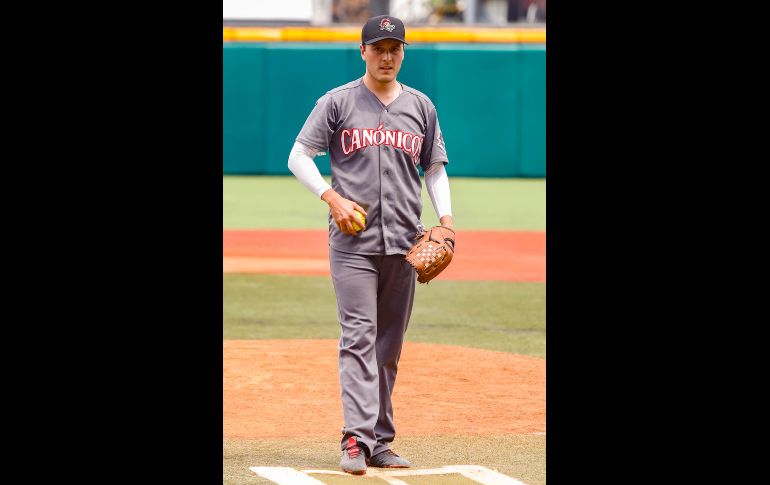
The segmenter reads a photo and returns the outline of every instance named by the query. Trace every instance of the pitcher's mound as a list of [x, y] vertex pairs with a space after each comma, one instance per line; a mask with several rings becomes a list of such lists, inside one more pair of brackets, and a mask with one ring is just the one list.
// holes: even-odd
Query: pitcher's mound
[[[405, 342], [399, 364], [399, 372], [393, 394], [394, 418], [398, 435], [545, 433], [545, 359], [463, 347]], [[224, 340], [223, 345], [223, 373], [224, 439], [243, 439], [297, 437], [339, 437], [343, 422], [339, 388], [337, 340]]]

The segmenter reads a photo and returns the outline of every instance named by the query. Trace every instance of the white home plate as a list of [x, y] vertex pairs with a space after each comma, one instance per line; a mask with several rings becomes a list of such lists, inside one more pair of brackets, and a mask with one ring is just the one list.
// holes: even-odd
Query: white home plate
[[[396, 469], [390, 470], [375, 468], [368, 468], [365, 476], [375, 477], [383, 480], [392, 485], [408, 485], [396, 477], [459, 474], [479, 483], [487, 485], [527, 485], [520, 481], [493, 470], [481, 466], [471, 465], [453, 465], [430, 469]], [[309, 476], [308, 474], [349, 475], [343, 472], [335, 470], [308, 470], [298, 471], [288, 467], [250, 467], [250, 470], [261, 476], [281, 485], [297, 484], [301, 485], [310, 484], [321, 484], [323, 483]]]

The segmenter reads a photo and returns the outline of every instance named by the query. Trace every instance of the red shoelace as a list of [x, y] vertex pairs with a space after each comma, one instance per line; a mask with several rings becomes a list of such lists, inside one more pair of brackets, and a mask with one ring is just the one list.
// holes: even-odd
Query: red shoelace
[[349, 443], [347, 447], [347, 450], [350, 457], [353, 458], [357, 457], [360, 453], [361, 449], [357, 445], [356, 439], [351, 437], [349, 440]]

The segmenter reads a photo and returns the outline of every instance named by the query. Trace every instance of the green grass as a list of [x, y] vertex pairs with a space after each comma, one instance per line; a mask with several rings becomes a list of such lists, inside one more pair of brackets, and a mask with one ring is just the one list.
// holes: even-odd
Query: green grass
[[[271, 229], [286, 228], [327, 229], [327, 205], [312, 194], [293, 176], [223, 176], [223, 225], [225, 229], [241, 229], [252, 228]], [[488, 229], [544, 231], [546, 218], [545, 179], [494, 179], [450, 177], [450, 187], [455, 225], [460, 230], [479, 230]], [[438, 222], [427, 192], [423, 187], [423, 223], [429, 227]], [[331, 177], [325, 177], [328, 183]]]
[[[393, 449], [411, 461], [415, 468], [437, 468], [447, 465], [480, 465], [507, 475], [530, 485], [546, 485], [546, 435], [500, 435], [488, 436], [462, 435], [464, 436], [397, 437], [393, 444]], [[286, 466], [299, 470], [314, 469], [339, 470], [340, 450], [336, 436], [325, 438], [304, 438], [248, 440], [225, 440], [223, 444], [223, 484], [269, 484], [273, 482], [258, 476], [248, 468], [254, 466]], [[412, 485], [432, 484], [441, 485], [451, 485], [476, 482], [465, 481], [458, 476], [449, 475], [417, 478], [403, 477], [403, 481]], [[328, 484], [371, 483], [376, 484], [385, 482], [365, 477], [344, 477], [316, 474], [312, 477]]]
[[[545, 358], [546, 328], [546, 283], [479, 281], [446, 281], [436, 280], [427, 285], [417, 285], [413, 311], [406, 337], [406, 341], [455, 345], [502, 351]], [[335, 296], [330, 278], [321, 276], [299, 276], [224, 274], [223, 279], [224, 311], [223, 339], [252, 339], [339, 338]]]

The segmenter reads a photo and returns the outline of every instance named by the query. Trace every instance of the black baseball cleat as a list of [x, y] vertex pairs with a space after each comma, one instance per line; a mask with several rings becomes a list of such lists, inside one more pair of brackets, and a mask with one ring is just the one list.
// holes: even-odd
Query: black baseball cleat
[[389, 449], [379, 453], [366, 460], [366, 464], [376, 467], [389, 468], [407, 468], [411, 467], [411, 463], [406, 459], [401, 457]]

